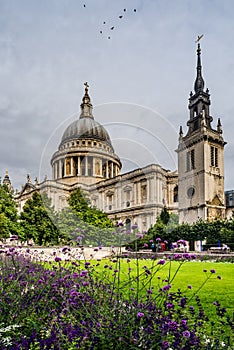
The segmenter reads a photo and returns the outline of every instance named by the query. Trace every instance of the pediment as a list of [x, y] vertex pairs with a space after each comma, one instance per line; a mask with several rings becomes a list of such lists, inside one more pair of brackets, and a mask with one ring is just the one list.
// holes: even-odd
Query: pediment
[[222, 206], [225, 204], [223, 204], [218, 196], [219, 195], [215, 195], [215, 196], [211, 202], [210, 204], [216, 206]]
[[36, 186], [31, 183], [26, 183], [22, 188], [21, 192], [19, 193], [22, 195], [26, 193], [28, 193], [35, 190], [36, 188]]

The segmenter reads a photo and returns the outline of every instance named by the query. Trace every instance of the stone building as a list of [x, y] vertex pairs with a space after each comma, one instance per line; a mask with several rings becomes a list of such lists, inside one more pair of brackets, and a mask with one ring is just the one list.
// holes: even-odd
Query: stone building
[[188, 131], [184, 137], [182, 127], [180, 128], [179, 139], [179, 145], [177, 150], [178, 156], [178, 174], [179, 218], [180, 222], [192, 223], [196, 221], [200, 218], [204, 220], [211, 220], [217, 217], [225, 218], [224, 174], [224, 148], [225, 142], [222, 135], [222, 125], [218, 117], [216, 129], [213, 129], [212, 124], [213, 118], [210, 114], [210, 95], [208, 89], [204, 90], [205, 83], [202, 76], [201, 55], [201, 49], [198, 42], [197, 57], [197, 73], [194, 85], [194, 93], [190, 92], [189, 104], [188, 106], [190, 113], [189, 119], [187, 123]]
[[115, 154], [110, 137], [105, 128], [94, 119], [93, 109], [86, 82], [84, 96], [81, 105], [80, 117], [69, 125], [64, 132], [57, 151], [53, 155], [51, 160], [52, 172], [52, 180], [46, 179], [41, 183], [32, 184], [30, 177], [27, 178], [27, 182], [20, 192], [14, 195], [21, 211], [27, 199], [31, 197], [35, 190], [45, 192], [52, 199], [52, 203], [56, 211], [60, 210], [67, 205], [67, 199], [73, 190], [80, 187], [88, 194], [92, 205], [108, 213], [110, 218], [128, 223], [137, 223], [142, 230], [146, 230], [155, 223], [157, 217], [165, 205], [170, 212], [177, 212], [178, 200], [177, 171], [171, 172], [156, 164], [151, 164], [143, 168], [120, 174], [122, 165], [119, 157]]
[[88, 194], [92, 205], [108, 213], [109, 217], [117, 220], [121, 219], [128, 224], [136, 222], [142, 230], [146, 230], [155, 223], [156, 218], [165, 206], [170, 212], [179, 213], [180, 222], [192, 223], [201, 218], [205, 220], [225, 216], [224, 173], [224, 148], [225, 142], [222, 135], [222, 125], [218, 117], [216, 130], [212, 126], [213, 119], [210, 113], [210, 95], [208, 89], [204, 90], [204, 81], [202, 76], [201, 55], [200, 45], [198, 42], [197, 57], [197, 74], [194, 86], [194, 93], [190, 92], [189, 105], [190, 116], [187, 123], [188, 129], [185, 136], [181, 126], [179, 135], [178, 156], [178, 171], [172, 172], [157, 164], [151, 164], [145, 167], [121, 174], [121, 161], [115, 152], [109, 135], [106, 129], [95, 120], [87, 82], [85, 86], [85, 91], [81, 106], [80, 117], [69, 125], [64, 132], [57, 151], [53, 155], [51, 160], [52, 172], [52, 179], [46, 179], [40, 184], [36, 181], [33, 185], [29, 176], [21, 191], [14, 195], [21, 211], [25, 202], [36, 190], [46, 192], [51, 199], [56, 211], [61, 209], [67, 205], [67, 199], [73, 190], [80, 186]]

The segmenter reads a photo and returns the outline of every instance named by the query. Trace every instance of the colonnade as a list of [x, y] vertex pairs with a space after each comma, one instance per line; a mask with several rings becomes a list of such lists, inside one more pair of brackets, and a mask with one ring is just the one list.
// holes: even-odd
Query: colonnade
[[113, 178], [119, 174], [120, 167], [118, 163], [111, 160], [103, 159], [97, 157], [89, 156], [71, 156], [53, 162], [53, 179], [57, 179], [70, 176], [96, 176], [108, 179], [109, 178]]

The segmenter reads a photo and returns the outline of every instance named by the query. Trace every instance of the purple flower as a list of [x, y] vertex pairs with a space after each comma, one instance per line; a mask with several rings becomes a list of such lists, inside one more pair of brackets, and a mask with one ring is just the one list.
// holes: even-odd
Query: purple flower
[[87, 270], [83, 270], [82, 272], [81, 270], [80, 277], [85, 277], [87, 275], [88, 271]]
[[216, 270], [212, 269], [209, 271], [213, 274], [216, 273]]
[[126, 233], [127, 234], [131, 234], [131, 230], [127, 230]]
[[160, 242], [161, 240], [161, 238], [156, 238], [156, 241]]
[[138, 225], [137, 224], [133, 224], [131, 227], [133, 230], [138, 228]]
[[163, 341], [162, 344], [162, 349], [168, 349], [170, 345], [171, 344], [167, 341]]
[[187, 324], [187, 320], [183, 319], [181, 321], [181, 325], [184, 326], [188, 325]]
[[171, 287], [171, 285], [169, 284], [165, 286], [161, 289], [164, 291], [168, 291]]
[[65, 247], [62, 248], [62, 252], [65, 253], [69, 248], [65, 246]]
[[143, 238], [143, 234], [137, 234], [137, 236], [140, 240], [141, 239]]
[[188, 285], [188, 289], [192, 289], [192, 286], [190, 285]]
[[159, 260], [157, 264], [160, 265], [164, 265], [165, 264], [165, 260], [164, 259], [160, 259], [162, 260]]
[[174, 304], [172, 303], [166, 303], [166, 307], [169, 308], [167, 309], [174, 308]]
[[55, 257], [54, 261], [55, 259], [55, 262], [60, 262], [61, 260], [61, 258], [59, 257]]
[[121, 221], [123, 220], [119, 220], [117, 224], [116, 225], [117, 227], [122, 226], [124, 226], [123, 222]]
[[145, 242], [143, 246], [146, 248], [148, 248], [148, 244], [146, 243]]
[[144, 316], [144, 313], [142, 312], [138, 312], [137, 317], [140, 318]]
[[190, 332], [186, 330], [187, 331], [183, 331], [182, 333], [185, 338], [189, 338], [190, 336]]
[[222, 278], [219, 274], [217, 277], [220, 281]]

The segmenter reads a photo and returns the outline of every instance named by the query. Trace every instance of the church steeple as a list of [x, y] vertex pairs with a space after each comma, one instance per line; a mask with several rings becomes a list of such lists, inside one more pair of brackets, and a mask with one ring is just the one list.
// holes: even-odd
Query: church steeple
[[88, 93], [88, 90], [89, 86], [87, 82], [85, 84], [84, 82], [85, 88], [85, 93], [82, 100], [83, 101], [81, 105], [80, 104], [81, 110], [80, 118], [89, 117], [93, 119], [94, 119], [93, 117], [92, 110], [93, 108], [90, 97]]
[[202, 76], [202, 72], [201, 57], [201, 50], [200, 45], [198, 42], [197, 57], [197, 76], [194, 85], [194, 89], [196, 94], [198, 94], [204, 90], [204, 80]]
[[193, 133], [194, 131], [198, 130], [205, 125], [209, 129], [211, 129], [211, 123], [213, 119], [210, 115], [209, 107], [211, 102], [210, 101], [210, 97], [209, 90], [204, 91], [205, 83], [202, 75], [201, 54], [201, 50], [200, 43], [198, 43], [197, 54], [197, 66], [196, 70], [197, 70], [196, 78], [194, 84], [194, 92], [196, 93], [191, 92], [190, 95], [189, 102], [190, 118], [187, 124], [189, 128], [188, 133], [189, 134]]

